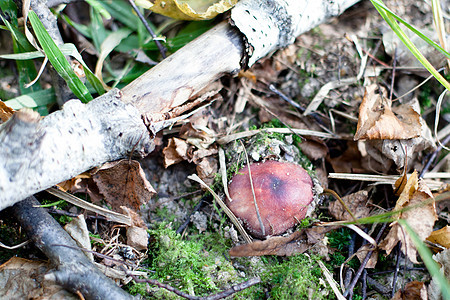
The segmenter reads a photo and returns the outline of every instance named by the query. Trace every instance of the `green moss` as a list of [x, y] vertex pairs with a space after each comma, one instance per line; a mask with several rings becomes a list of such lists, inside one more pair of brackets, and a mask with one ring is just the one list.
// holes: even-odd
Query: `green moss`
[[[147, 263], [154, 272], [150, 274], [151, 278], [170, 285], [182, 291], [195, 295], [208, 295], [227, 288], [238, 281], [237, 274], [230, 262], [223, 256], [230, 247], [230, 242], [222, 237], [219, 233], [191, 236], [192, 240], [182, 240], [181, 236], [165, 224], [161, 224], [158, 228], [149, 231], [151, 238], [149, 257]], [[177, 298], [174, 294], [158, 288], [151, 288], [151, 294], [152, 298], [166, 299], [171, 298]], [[140, 289], [136, 287], [129, 292], [135, 292]]]
[[334, 295], [329, 287], [323, 279], [322, 271], [317, 262], [320, 258], [316, 256], [311, 257], [304, 255], [297, 255], [288, 258], [270, 257], [265, 257], [263, 260], [265, 266], [265, 270], [259, 274], [261, 278], [262, 283], [244, 291], [239, 299], [266, 299], [266, 294], [270, 295], [270, 299], [332, 299]]
[[334, 248], [340, 251], [344, 250], [349, 245], [351, 238], [351, 234], [349, 229], [345, 228], [340, 228], [340, 229], [332, 231], [327, 234], [328, 241], [331, 248]]

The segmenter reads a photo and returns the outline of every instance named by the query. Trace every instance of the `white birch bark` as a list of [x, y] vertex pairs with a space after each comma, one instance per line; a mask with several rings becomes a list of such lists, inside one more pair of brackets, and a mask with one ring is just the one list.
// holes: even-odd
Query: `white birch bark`
[[[243, 0], [232, 10], [232, 20], [240, 32], [226, 24], [220, 24], [168, 58], [120, 91], [113, 90], [85, 105], [77, 100], [70, 101], [60, 110], [40, 120], [28, 112], [21, 112], [0, 126], [0, 211], [29, 196], [105, 162], [123, 158], [133, 151], [141, 155], [149, 153], [153, 148], [152, 140], [154, 132], [149, 131], [146, 126], [152, 127], [152, 121], [159, 120], [168, 112], [195, 96], [208, 84], [225, 74], [235, 74], [245, 62], [241, 62], [246, 56], [250, 65], [278, 48], [286, 46], [294, 41], [295, 37], [329, 18], [339, 14], [358, 0], [318, 0], [314, 1], [302, 0]], [[149, 122], [144, 126], [143, 118]], [[242, 55], [246, 48], [248, 55]], [[242, 40], [244, 34], [246, 43]]]

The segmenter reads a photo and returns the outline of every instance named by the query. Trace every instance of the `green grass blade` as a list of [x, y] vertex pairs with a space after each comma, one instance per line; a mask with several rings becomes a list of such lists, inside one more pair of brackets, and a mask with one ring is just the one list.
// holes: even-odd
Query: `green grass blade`
[[134, 31], [137, 31], [138, 27], [138, 22], [140, 22], [137, 17], [132, 11], [132, 9], [129, 3], [123, 0], [116, 0], [112, 1], [101, 1], [100, 3], [113, 17], [113, 18], [117, 20]]
[[[447, 89], [450, 90], [450, 84], [432, 65], [423, 55], [412, 42], [397, 22], [396, 19], [390, 11], [385, 9], [385, 5], [379, 5], [380, 1], [376, 0], [371, 0], [375, 7], [388, 24], [410, 51], [435, 78]], [[443, 51], [446, 52], [441, 47], [434, 43]]]
[[88, 38], [92, 38], [92, 34], [91, 34], [89, 26], [77, 23], [71, 20], [68, 16], [64, 15], [61, 15], [62, 17], [67, 23], [84, 36]]
[[56, 103], [55, 90], [52, 88], [48, 89], [42, 90], [19, 96], [8, 100], [4, 101], [4, 103], [15, 110], [18, 110], [25, 107], [35, 109], [39, 107], [46, 106], [50, 104]]
[[105, 91], [101, 82], [98, 77], [96, 77], [83, 60], [80, 53], [78, 51], [74, 44], [68, 43], [69, 44], [64, 44], [63, 46], [66, 51], [65, 55], [69, 55], [73, 57], [79, 62], [82, 64], [87, 79], [91, 84], [100, 96], [101, 95], [105, 93]]
[[448, 52], [444, 49], [438, 44], [432, 40], [430, 39], [413, 26], [411, 25], [387, 7], [385, 5], [382, 1], [378, 0], [371, 0], [372, 3], [378, 11], [383, 10], [390, 15], [395, 19], [404, 25], [430, 45], [432, 46], [439, 51], [445, 56], [450, 59], [450, 53]]
[[[17, 66], [19, 83], [19, 87], [21, 94], [25, 94], [34, 91], [41, 90], [41, 85], [33, 85], [30, 87], [24, 87], [29, 83], [37, 77], [37, 72], [34, 63], [27, 58], [29, 60], [16, 60], [15, 62]], [[11, 34], [14, 53], [17, 55], [21, 55], [25, 52], [30, 51], [35, 49], [29, 43], [24, 34], [20, 32], [16, 24], [18, 24], [16, 16], [13, 12], [10, 12], [11, 18], [11, 22], [5, 19], [0, 14], [0, 17], [6, 26], [7, 30], [9, 30]]]
[[67, 83], [72, 92], [84, 103], [88, 102], [93, 99], [93, 98], [87, 88], [74, 72], [69, 63], [63, 54], [47, 32], [34, 11], [29, 11], [29, 17], [30, 21], [37, 38], [41, 46], [48, 57], [50, 62], [58, 73]]
[[403, 226], [411, 238], [422, 259], [426, 266], [432, 277], [436, 279], [438, 283], [444, 299], [450, 300], [450, 283], [440, 271], [438, 264], [433, 260], [431, 251], [425, 245], [420, 239], [414, 231], [404, 219], [398, 220], [399, 224]]
[[91, 21], [89, 26], [92, 37], [93, 45], [94, 43], [94, 45], [98, 52], [101, 46], [101, 45], [108, 35], [109, 35], [107, 31], [104, 26], [102, 17], [101, 16], [94, 8], [90, 7], [90, 17]]
[[109, 12], [101, 5], [99, 1], [95, 0], [86, 0], [87, 3], [93, 8], [100, 13], [101, 16], [106, 19], [111, 19], [111, 16]]

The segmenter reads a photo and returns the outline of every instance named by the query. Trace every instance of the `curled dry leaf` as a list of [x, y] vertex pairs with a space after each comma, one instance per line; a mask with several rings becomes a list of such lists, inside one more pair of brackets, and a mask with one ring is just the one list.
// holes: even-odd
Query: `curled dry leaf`
[[189, 146], [186, 141], [179, 138], [174, 137], [170, 139], [169, 138], [168, 144], [163, 150], [163, 159], [164, 167], [166, 168], [174, 164], [176, 164], [185, 160], [187, 160], [187, 154]]
[[[370, 209], [367, 205], [368, 199], [368, 192], [364, 190], [351, 194], [346, 196], [342, 198], [343, 202], [347, 205], [348, 209], [354, 214], [355, 218], [361, 218], [369, 216]], [[344, 220], [354, 220], [340, 202], [336, 200], [330, 203], [329, 207], [329, 211], [332, 216], [336, 219], [341, 221]]]
[[147, 203], [156, 192], [146, 178], [139, 162], [132, 160], [121, 160], [115, 162], [107, 163], [100, 168], [92, 177], [95, 183], [96, 183], [101, 194], [105, 195], [105, 201], [108, 202], [115, 211], [121, 211], [121, 206], [125, 206], [138, 211], [141, 205]]
[[450, 248], [450, 228], [447, 224], [446, 226], [438, 230], [432, 232], [428, 238], [427, 239], [427, 240], [436, 244], [438, 244], [448, 249]]
[[174, 19], [187, 20], [205, 20], [214, 18], [215, 16], [228, 10], [234, 6], [239, 0], [155, 0], [151, 1], [147, 0], [137, 0], [136, 4], [147, 9], [149, 9], [155, 12], [169, 17]]
[[[356, 255], [358, 259], [360, 262], [361, 263], [364, 261], [369, 251], [373, 250], [373, 246], [370, 244], [364, 244], [356, 253]], [[377, 263], [378, 255], [378, 251], [376, 250], [374, 250], [371, 255], [366, 265], [365, 264], [365, 268], [375, 268], [375, 267]]]
[[311, 160], [315, 160], [323, 158], [328, 154], [328, 148], [323, 140], [315, 137], [308, 137], [306, 140], [301, 142], [302, 143], [297, 143], [299, 147], [306, 156]]
[[[401, 194], [393, 211], [399, 211], [398, 217], [406, 221], [416, 233], [423, 242], [432, 232], [435, 221], [437, 218], [434, 200], [430, 190], [422, 181], [418, 181], [417, 172], [414, 172], [410, 177]], [[384, 240], [380, 243], [379, 247], [385, 250], [389, 254], [398, 242], [402, 241], [401, 248], [402, 252], [414, 263], [418, 263], [416, 257], [417, 251], [411, 239], [404, 228], [397, 222], [392, 222], [390, 231]]]
[[198, 175], [206, 184], [211, 185], [214, 183], [215, 176], [218, 171], [218, 163], [217, 159], [212, 156], [207, 157], [203, 158], [197, 163], [196, 170]]
[[426, 300], [428, 299], [426, 285], [422, 282], [417, 281], [413, 281], [407, 283], [404, 288], [396, 292], [396, 293], [392, 299], [393, 300], [413, 299], [418, 300]]
[[[357, 130], [353, 140], [368, 139], [408, 139], [420, 136], [421, 130], [420, 115], [411, 107], [405, 104], [393, 109], [391, 101], [387, 99], [387, 93], [385, 89], [375, 84], [366, 87], [363, 101], [360, 106]], [[378, 92], [381, 88], [381, 93]]]
[[250, 256], [262, 256], [266, 255], [289, 256], [302, 253], [308, 250], [312, 250], [314, 253], [318, 253], [324, 257], [328, 257], [328, 248], [325, 244], [324, 239], [326, 233], [337, 228], [336, 226], [330, 226], [328, 227], [316, 227], [308, 228], [298, 231], [296, 231], [288, 236], [272, 236], [263, 241], [257, 240], [251, 243], [233, 247], [229, 252], [231, 256], [239, 257]]
[[4, 102], [0, 100], [0, 124], [8, 120], [14, 113], [15, 112], [14, 109], [11, 108], [5, 104], [4, 103]]
[[245, 244], [233, 247], [229, 252], [230, 256], [238, 257], [255, 256], [273, 255], [282, 256], [290, 256], [296, 254], [302, 253], [309, 249], [311, 245], [299, 241], [300, 237], [303, 235], [303, 231], [297, 231], [292, 234], [286, 237], [279, 236], [271, 237], [263, 241], [255, 241], [249, 244]]

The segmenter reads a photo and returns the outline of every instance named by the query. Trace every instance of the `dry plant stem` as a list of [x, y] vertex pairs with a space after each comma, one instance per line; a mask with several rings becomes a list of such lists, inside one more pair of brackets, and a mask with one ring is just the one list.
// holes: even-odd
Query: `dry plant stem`
[[367, 298], [367, 271], [365, 268], [363, 271], [361, 282], [362, 280], [362, 298], [363, 300]]
[[188, 178], [195, 181], [201, 185], [205, 188], [212, 194], [214, 198], [227, 215], [243, 237], [246, 242], [251, 244], [252, 240], [243, 227], [240, 222], [233, 213], [222, 200], [210, 187], [195, 174], [192, 175], [188, 176]]
[[199, 203], [195, 206], [193, 210], [190, 214], [186, 219], [184, 223], [180, 225], [180, 226], [176, 231], [177, 234], [181, 234], [187, 227], [191, 221], [191, 216], [194, 215], [195, 212], [199, 211], [206, 199], [211, 198], [209, 195], [208, 196], [204, 196], [200, 199]]
[[[352, 292], [361, 275], [373, 252], [374, 251], [368, 251], [365, 257], [358, 270], [349, 286], [344, 293], [344, 297], [347, 297], [349, 294], [351, 290]], [[384, 223], [377, 236], [375, 240], [378, 243], [388, 223]]]
[[241, 139], [240, 142], [243, 148], [245, 156], [248, 169], [250, 184], [252, 192], [254, 203], [255, 208], [257, 216], [261, 230], [263, 236], [265, 236], [265, 230], [260, 214], [256, 199], [256, 197], [253, 183], [251, 171], [250, 164], [247, 152], [243, 143]]
[[[54, 281], [73, 293], [80, 292], [87, 299], [132, 299], [132, 297], [124, 291], [97, 269], [83, 252], [79, 250], [77, 244], [43, 208], [37, 207], [39, 203], [34, 197], [30, 197], [25, 200], [18, 203], [13, 207], [14, 213], [29, 237], [32, 239], [35, 244], [50, 260], [57, 268], [54, 272], [46, 275], [46, 279]], [[60, 244], [70, 246], [68, 247], [55, 246]]]
[[356, 218], [353, 214], [348, 207], [341, 198], [335, 191], [328, 189], [324, 189], [323, 194], [327, 194], [331, 195], [337, 200], [338, 200], [345, 209], [350, 215], [352, 218], [354, 222], [358, 223]]
[[395, 294], [396, 290], [396, 286], [398, 275], [398, 274], [400, 267], [401, 248], [401, 241], [399, 241], [399, 242], [396, 247], [397, 247], [396, 252], [396, 264], [394, 272], [394, 276], [393, 278], [392, 285], [391, 298], [393, 298]]
[[53, 195], [54, 195], [72, 204], [85, 209], [86, 210], [94, 212], [100, 215], [106, 217], [107, 221], [112, 221], [130, 226], [132, 225], [131, 217], [110, 210], [93, 204], [83, 200], [73, 195], [55, 188], [50, 188], [46, 190], [46, 191]]
[[212, 295], [204, 297], [197, 296], [193, 296], [189, 294], [179, 290], [167, 284], [162, 283], [156, 280], [150, 279], [141, 279], [131, 274], [129, 274], [135, 282], [140, 283], [146, 283], [158, 286], [176, 294], [177, 295], [186, 299], [195, 300], [215, 300], [225, 298], [230, 296], [237, 292], [241, 291], [252, 286], [261, 282], [260, 278], [256, 277], [242, 283], [235, 285], [228, 289], [219, 293]]

